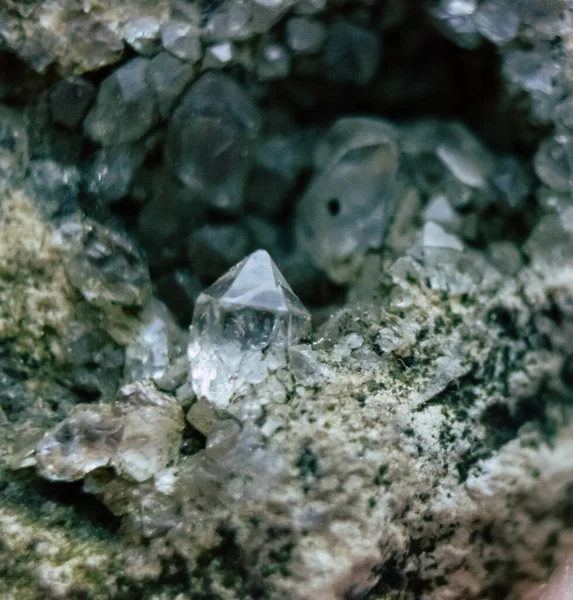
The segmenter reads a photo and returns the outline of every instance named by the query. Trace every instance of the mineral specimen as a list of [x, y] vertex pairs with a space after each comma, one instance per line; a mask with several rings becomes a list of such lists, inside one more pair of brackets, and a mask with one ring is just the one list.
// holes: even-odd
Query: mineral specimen
[[[543, 580], [571, 547], [573, 337], [573, 187], [572, 20], [569, 0], [352, 0], [97, 0], [8, 0], [0, 6], [0, 597], [9, 600], [87, 598], [166, 600], [338, 600], [344, 599], [521, 600], [531, 583]], [[284, 279], [310, 308], [316, 335], [306, 335], [310, 317]], [[270, 252], [285, 278], [263, 250], [222, 274], [256, 247]]]
[[310, 316], [292, 291], [266, 251], [258, 250], [236, 266], [199, 296], [195, 307], [188, 353], [190, 364], [190, 380], [197, 395], [208, 399], [217, 409], [226, 407], [233, 396], [250, 384], [260, 383], [267, 375], [268, 370], [273, 370], [281, 364], [281, 358], [288, 346], [295, 344], [309, 332]]

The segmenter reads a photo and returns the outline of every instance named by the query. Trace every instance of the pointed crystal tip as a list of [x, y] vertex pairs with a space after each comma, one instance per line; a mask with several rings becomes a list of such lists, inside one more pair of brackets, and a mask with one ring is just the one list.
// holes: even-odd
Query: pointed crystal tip
[[266, 361], [269, 356], [277, 356], [284, 352], [288, 346], [295, 344], [310, 331], [310, 315], [288, 284], [269, 254], [263, 250], [258, 250], [250, 255], [224, 275], [200, 295], [197, 301], [191, 329], [189, 356], [191, 371], [191, 382], [197, 395], [205, 397], [219, 407], [225, 406], [235, 391], [244, 383], [248, 383], [257, 371], [257, 378], [270, 367]]

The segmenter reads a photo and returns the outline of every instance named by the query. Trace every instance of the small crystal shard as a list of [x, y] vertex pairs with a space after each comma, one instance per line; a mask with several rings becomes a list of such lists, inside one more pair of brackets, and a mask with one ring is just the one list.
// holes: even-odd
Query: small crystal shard
[[508, 2], [504, 0], [487, 0], [481, 4], [474, 17], [474, 22], [479, 32], [485, 37], [497, 45], [502, 45], [508, 43], [516, 37], [518, 32], [520, 21], [519, 11], [520, 9], [519, 3]]
[[257, 73], [260, 79], [265, 80], [270, 80], [283, 79], [287, 77], [290, 69], [290, 58], [288, 53], [285, 48], [277, 44], [267, 44], [262, 47], [257, 66]]
[[94, 405], [77, 405], [71, 415], [46, 434], [36, 447], [36, 463], [39, 474], [48, 479], [58, 481], [72, 481], [80, 479], [95, 469], [111, 465], [122, 476], [137, 482], [148, 480], [177, 459], [184, 422], [182, 409], [175, 399], [159, 392], [151, 385], [140, 382], [122, 387], [117, 401], [112, 405], [104, 404]]
[[542, 141], [534, 157], [534, 169], [539, 178], [549, 187], [558, 192], [569, 192], [573, 183], [573, 178], [572, 174], [573, 166], [573, 136], [562, 134], [548, 138]]
[[123, 36], [126, 42], [135, 50], [139, 53], [145, 55], [152, 55], [159, 51], [160, 44], [159, 37], [160, 23], [157, 19], [150, 17], [143, 17], [126, 22], [123, 31]]
[[197, 396], [206, 398], [217, 408], [225, 408], [234, 394], [250, 383], [262, 382], [271, 366], [277, 364], [276, 356], [284, 353], [288, 347], [308, 333], [310, 326], [310, 315], [295, 295], [267, 252], [260, 250], [252, 254], [232, 269], [199, 297], [194, 314], [188, 353], [190, 364], [190, 379]]
[[193, 63], [197, 62], [201, 58], [202, 52], [200, 37], [199, 31], [194, 28], [191, 24], [182, 22], [170, 21], [161, 25], [161, 39], [164, 49], [179, 59]]
[[208, 46], [205, 51], [205, 56], [202, 65], [203, 69], [220, 69], [232, 63], [235, 58], [235, 52], [234, 45], [230, 42], [222, 42]]
[[144, 379], [160, 379], [165, 372], [172, 357], [174, 343], [178, 332], [178, 328], [170, 312], [165, 305], [153, 298], [144, 309], [140, 318], [142, 324], [134, 341], [126, 347], [125, 356], [124, 379], [128, 383]]
[[130, 188], [136, 171], [141, 165], [145, 157], [145, 149], [142, 144], [123, 144], [101, 148], [96, 154], [93, 162], [88, 171], [86, 185], [87, 192], [105, 202], [114, 202], [126, 196]]
[[124, 428], [122, 415], [107, 405], [88, 406], [78, 405], [74, 414], [63, 421], [45, 435], [36, 448], [36, 462], [39, 473], [44, 477], [51, 480], [70, 481], [81, 479], [90, 471], [108, 465], [116, 452], [122, 440]]
[[98, 307], [123, 306], [142, 306], [151, 294], [151, 285], [147, 267], [133, 246], [118, 234], [94, 222], [85, 220], [76, 234], [76, 239], [72, 246], [71, 256], [67, 265], [67, 273], [71, 283], [77, 288], [87, 301]]

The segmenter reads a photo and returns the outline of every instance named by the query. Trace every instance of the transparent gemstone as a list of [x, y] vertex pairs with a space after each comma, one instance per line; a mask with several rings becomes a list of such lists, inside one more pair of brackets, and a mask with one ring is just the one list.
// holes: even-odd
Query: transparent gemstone
[[310, 326], [310, 315], [296, 296], [266, 251], [258, 250], [237, 265], [199, 296], [194, 313], [188, 354], [190, 362], [190, 379], [196, 395], [208, 399], [217, 409], [226, 407], [235, 393], [239, 393], [249, 385], [262, 382], [271, 368], [277, 364], [277, 355], [284, 354], [287, 348], [309, 332]]
[[485, 37], [494, 43], [500, 45], [507, 43], [514, 39], [517, 35], [520, 22], [519, 10], [520, 8], [518, 3], [512, 3], [505, 0], [485, 0], [479, 7], [475, 15], [474, 20], [478, 31]]
[[234, 47], [232, 43], [228, 42], [223, 42], [208, 46], [205, 51], [205, 56], [202, 65], [203, 69], [218, 69], [228, 65], [234, 61], [235, 57]]
[[141, 326], [134, 341], [126, 346], [125, 356], [124, 379], [128, 383], [144, 379], [153, 379], [158, 380], [166, 372], [173, 350], [174, 339], [178, 329], [170, 312], [164, 304], [153, 298], [144, 309], [140, 318]]
[[554, 190], [558, 192], [567, 192], [571, 189], [573, 161], [573, 138], [568, 135], [559, 135], [553, 137], [547, 138], [541, 142], [534, 158], [534, 169], [541, 181]]
[[444, 126], [441, 133], [443, 137], [439, 142], [436, 151], [437, 156], [459, 181], [473, 188], [481, 188], [485, 187], [487, 179], [493, 168], [493, 161], [489, 153], [471, 132], [462, 124], [453, 122]]

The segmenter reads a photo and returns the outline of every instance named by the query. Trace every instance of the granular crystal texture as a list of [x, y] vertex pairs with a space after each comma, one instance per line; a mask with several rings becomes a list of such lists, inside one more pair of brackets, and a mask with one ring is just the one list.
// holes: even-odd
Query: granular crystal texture
[[258, 383], [266, 377], [268, 371], [282, 364], [285, 350], [309, 332], [310, 315], [292, 291], [267, 252], [260, 250], [250, 255], [199, 296], [196, 304], [188, 353], [190, 364], [190, 379], [195, 393], [200, 397], [206, 397], [216, 408], [225, 408], [234, 394], [250, 383]]

